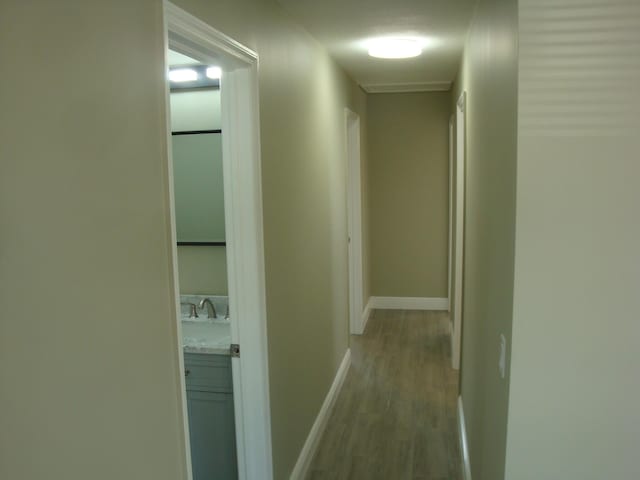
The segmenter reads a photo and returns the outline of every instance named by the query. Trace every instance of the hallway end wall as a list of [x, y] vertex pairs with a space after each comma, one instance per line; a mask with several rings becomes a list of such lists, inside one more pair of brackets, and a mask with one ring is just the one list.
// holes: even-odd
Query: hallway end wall
[[370, 228], [370, 268], [371, 294], [376, 297], [412, 297], [447, 298], [448, 254], [448, 134], [450, 107], [450, 92], [369, 94], [367, 103], [369, 167], [367, 176]]

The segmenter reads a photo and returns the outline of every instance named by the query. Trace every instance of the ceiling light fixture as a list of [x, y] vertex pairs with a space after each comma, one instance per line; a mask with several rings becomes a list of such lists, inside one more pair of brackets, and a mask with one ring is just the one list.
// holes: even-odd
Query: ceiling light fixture
[[211, 79], [220, 79], [222, 75], [222, 71], [220, 67], [213, 66], [206, 68], [206, 76]]
[[183, 82], [198, 81], [198, 74], [195, 70], [191, 69], [184, 68], [182, 69], [177, 69], [169, 71], [169, 77], [170, 81], [175, 82]]
[[417, 57], [422, 53], [422, 49], [421, 42], [416, 39], [408, 38], [398, 38], [388, 37], [371, 40], [368, 45], [368, 54], [373, 57], [387, 59], [399, 59]]

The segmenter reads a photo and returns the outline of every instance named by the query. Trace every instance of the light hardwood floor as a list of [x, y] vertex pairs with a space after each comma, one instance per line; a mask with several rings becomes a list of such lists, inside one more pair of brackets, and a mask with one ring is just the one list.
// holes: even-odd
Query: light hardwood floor
[[456, 401], [458, 393], [457, 372], [451, 368], [447, 312], [375, 310], [372, 314], [364, 335], [351, 337], [352, 364], [312, 463], [306, 480], [338, 480], [343, 479], [366, 480], [461, 480], [456, 414]]

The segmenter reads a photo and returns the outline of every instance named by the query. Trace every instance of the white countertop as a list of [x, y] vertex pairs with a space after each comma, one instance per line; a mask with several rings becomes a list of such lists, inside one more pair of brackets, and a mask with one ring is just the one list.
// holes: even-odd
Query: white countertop
[[208, 354], [229, 355], [231, 342], [230, 321], [223, 319], [183, 319], [181, 323], [182, 333], [182, 343], [185, 353], [197, 353]]

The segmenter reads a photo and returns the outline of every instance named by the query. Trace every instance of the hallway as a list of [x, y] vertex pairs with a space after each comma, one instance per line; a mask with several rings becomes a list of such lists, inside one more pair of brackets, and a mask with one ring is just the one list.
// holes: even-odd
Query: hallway
[[458, 393], [457, 372], [451, 369], [448, 312], [395, 310], [375, 310], [363, 336], [351, 336], [352, 364], [310, 469], [309, 480], [368, 479], [403, 479], [456, 480], [461, 479], [456, 417], [456, 400]]

